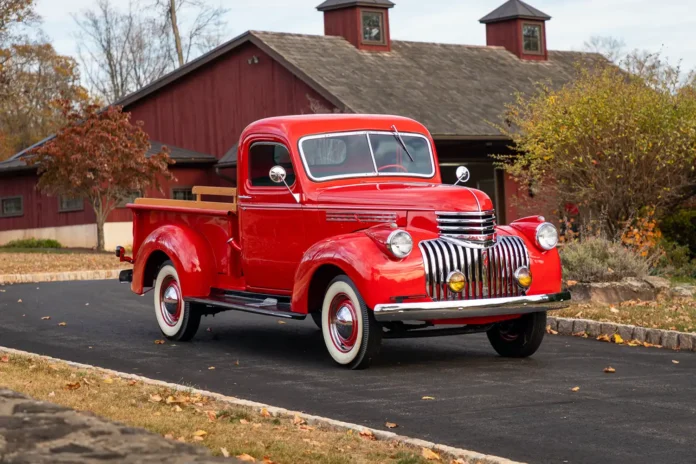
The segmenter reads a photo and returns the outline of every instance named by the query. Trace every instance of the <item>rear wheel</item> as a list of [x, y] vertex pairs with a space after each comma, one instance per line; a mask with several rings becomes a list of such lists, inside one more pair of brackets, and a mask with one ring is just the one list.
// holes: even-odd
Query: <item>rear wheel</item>
[[517, 319], [510, 320], [501, 322], [497, 324], [487, 332], [490, 343], [499, 355], [505, 357], [510, 357], [521, 358], [530, 356], [534, 354], [542, 343], [546, 330], [547, 315], [546, 312], [537, 312], [524, 315]]
[[196, 305], [185, 302], [182, 296], [180, 281], [176, 269], [171, 261], [165, 261], [158, 271], [154, 289], [154, 302], [156, 318], [161, 331], [167, 339], [177, 341], [187, 341], [193, 338], [200, 325], [201, 314]]
[[322, 327], [322, 313], [320, 312], [313, 312], [315, 313], [310, 313], [310, 315], [312, 319], [319, 329], [323, 328]]
[[350, 278], [343, 275], [335, 277], [327, 288], [322, 305], [321, 322], [322, 334], [328, 351], [336, 363], [354, 369], [360, 369], [367, 368], [379, 352], [382, 336], [382, 327], [374, 318], [372, 311], [368, 309], [358, 290]]

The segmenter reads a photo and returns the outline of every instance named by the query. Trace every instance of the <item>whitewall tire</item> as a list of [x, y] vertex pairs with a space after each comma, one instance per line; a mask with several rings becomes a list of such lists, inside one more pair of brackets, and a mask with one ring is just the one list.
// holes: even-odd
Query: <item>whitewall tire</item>
[[360, 369], [368, 367], [373, 358], [378, 354], [382, 337], [382, 328], [374, 318], [371, 310], [369, 310], [353, 282], [346, 276], [342, 275], [333, 279], [327, 288], [322, 305], [321, 322], [322, 333], [328, 352], [336, 363], [354, 369]]
[[180, 282], [177, 271], [171, 261], [167, 261], [159, 268], [154, 288], [154, 306], [156, 318], [162, 334], [170, 340], [183, 341], [191, 340], [199, 328], [201, 315], [195, 306], [185, 302], [182, 295]]

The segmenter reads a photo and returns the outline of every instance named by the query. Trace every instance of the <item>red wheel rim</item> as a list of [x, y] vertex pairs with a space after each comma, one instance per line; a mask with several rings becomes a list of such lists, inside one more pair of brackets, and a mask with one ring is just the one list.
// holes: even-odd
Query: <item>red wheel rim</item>
[[179, 284], [173, 276], [168, 276], [161, 282], [159, 298], [160, 304], [160, 310], [164, 323], [171, 327], [175, 327], [179, 321], [181, 317], [183, 306]]
[[357, 312], [352, 300], [346, 293], [338, 293], [332, 300], [329, 309], [329, 330], [332, 341], [337, 350], [343, 353], [350, 352], [354, 347], [357, 341], [358, 335], [358, 321]]

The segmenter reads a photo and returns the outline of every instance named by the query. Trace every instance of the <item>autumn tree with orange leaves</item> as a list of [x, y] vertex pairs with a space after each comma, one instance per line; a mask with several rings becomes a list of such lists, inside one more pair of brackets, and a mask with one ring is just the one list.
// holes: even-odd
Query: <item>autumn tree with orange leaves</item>
[[170, 161], [166, 147], [158, 153], [148, 157], [146, 154], [150, 147], [149, 138], [142, 128], [142, 122], [131, 123], [129, 113], [123, 112], [121, 107], [112, 106], [102, 110], [96, 105], [86, 105], [76, 109], [70, 101], [64, 100], [61, 107], [68, 124], [56, 134], [55, 138], [37, 149], [30, 162], [38, 165], [39, 180], [38, 188], [51, 195], [63, 195], [88, 199], [94, 209], [97, 225], [97, 250], [104, 251], [104, 225], [109, 214], [125, 199], [154, 185], [158, 186], [158, 177], [173, 178], [168, 169]]

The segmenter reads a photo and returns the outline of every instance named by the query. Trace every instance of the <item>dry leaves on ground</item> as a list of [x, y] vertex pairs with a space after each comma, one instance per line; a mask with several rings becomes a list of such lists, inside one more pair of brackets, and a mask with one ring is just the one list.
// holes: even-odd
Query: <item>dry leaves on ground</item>
[[390, 429], [397, 428], [398, 426], [398, 424], [390, 422], [386, 422], [385, 425], [386, 427]]
[[435, 400], [435, 398], [431, 396], [424, 396], [423, 395], [422, 400]]
[[578, 392], [580, 389], [580, 387], [578, 386], [571, 388], [571, 391], [574, 392]]
[[359, 433], [360, 437], [361, 437], [368, 440], [376, 440], [376, 438], [374, 434], [371, 430], [365, 429]]
[[422, 451], [422, 455], [426, 460], [433, 461], [441, 461], [441, 458], [439, 454], [427, 448], [423, 448]]
[[551, 328], [551, 325], [547, 325], [546, 328], [546, 332], [549, 334], [554, 335], [558, 335], [558, 331], [555, 330]]
[[155, 339], [154, 344], [159, 345], [165, 344], [165, 340], [156, 340]]
[[0, 256], [0, 274], [22, 274], [92, 270], [105, 270], [129, 268], [133, 266], [127, 263], [121, 263], [112, 253], [78, 252], [47, 253], [33, 252], [8, 253], [2, 252]]
[[256, 462], [256, 459], [248, 454], [244, 453], [246, 454], [243, 454], [236, 456], [237, 459], [244, 462]]
[[607, 367], [602, 371], [605, 373], [615, 373], [616, 371], [616, 369], [610, 366], [608, 367]]

